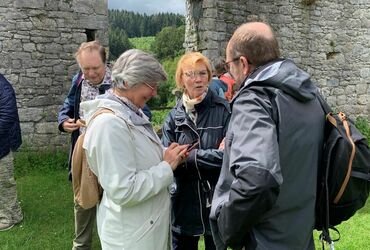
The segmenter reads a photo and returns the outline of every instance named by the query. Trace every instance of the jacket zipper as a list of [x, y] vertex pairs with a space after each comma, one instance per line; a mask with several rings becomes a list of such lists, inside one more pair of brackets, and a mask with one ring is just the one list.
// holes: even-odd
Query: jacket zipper
[[[203, 233], [198, 235], [194, 235], [194, 236], [198, 236], [206, 234], [205, 233], [205, 225], [203, 216], [202, 201], [201, 196], [200, 183], [199, 178], [197, 182], [198, 191], [198, 195], [200, 207], [200, 217], [202, 225], [203, 231]], [[184, 122], [184, 123], [179, 124], [179, 126], [182, 125], [188, 126], [197, 136], [199, 141], [199, 149], [201, 149], [201, 145], [200, 136], [197, 131], [193, 129], [190, 125]], [[195, 164], [197, 164], [196, 154], [195, 157]]]

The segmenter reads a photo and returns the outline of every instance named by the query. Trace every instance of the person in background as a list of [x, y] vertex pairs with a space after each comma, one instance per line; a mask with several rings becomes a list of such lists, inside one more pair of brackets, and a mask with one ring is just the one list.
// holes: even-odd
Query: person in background
[[223, 60], [223, 65], [218, 65], [217, 67], [221, 68], [222, 66], [223, 70], [219, 69], [220, 72], [224, 72], [220, 75], [219, 74], [219, 79], [224, 82], [227, 86], [227, 90], [224, 94], [227, 101], [228, 100], [230, 102], [234, 96], [235, 92], [238, 91], [238, 90], [240, 86], [235, 85], [235, 81], [227, 71], [226, 71], [224, 62]]
[[216, 95], [225, 99], [226, 97], [225, 95], [228, 89], [228, 85], [220, 79], [220, 77], [224, 72], [224, 61], [220, 59], [219, 59], [213, 64], [214, 66], [212, 72], [212, 78], [209, 84], [208, 88], [216, 94]]
[[279, 58], [280, 54], [277, 40], [271, 27], [262, 22], [252, 22], [241, 25], [235, 32], [228, 43], [226, 51], [226, 64], [230, 73], [241, 88], [233, 99], [230, 125], [227, 132], [222, 170], [215, 190], [210, 217], [217, 249], [224, 249], [228, 246], [237, 249], [315, 249], [312, 235], [315, 219], [315, 202], [318, 165], [321, 161], [325, 116], [317, 97], [318, 90], [307, 73], [299, 68], [290, 60]]
[[[71, 158], [74, 147], [78, 137], [82, 131], [76, 123], [77, 120], [84, 117], [83, 111], [80, 108], [80, 102], [95, 99], [95, 97], [106, 92], [111, 86], [111, 72], [106, 62], [106, 52], [103, 46], [97, 41], [83, 42], [76, 52], [75, 56], [81, 71], [72, 78], [72, 85], [66, 98], [58, 114], [58, 129], [62, 132], [66, 132], [71, 133], [71, 142], [69, 158], [69, 180], [74, 177], [71, 174]], [[80, 250], [91, 249], [92, 243], [92, 236], [96, 215], [96, 208], [84, 209], [75, 202], [74, 206], [75, 226], [75, 237], [73, 241], [73, 250]]]
[[219, 96], [223, 98], [224, 98], [230, 102], [231, 101], [233, 97], [235, 92], [239, 89], [240, 86], [235, 85], [235, 81], [227, 71], [225, 68], [225, 62], [223, 59], [219, 59], [215, 61], [214, 66], [213, 77], [211, 82], [209, 86], [210, 89]]
[[152, 55], [136, 49], [132, 49], [123, 53], [115, 63], [112, 69], [112, 91], [94, 100], [81, 103], [81, 108], [86, 115], [87, 122], [97, 112], [102, 109], [109, 109], [114, 113], [104, 113], [96, 116], [87, 129], [85, 135], [83, 147], [86, 152], [87, 160], [91, 169], [97, 177], [104, 191], [102, 199], [97, 210], [97, 223], [102, 249], [159, 250], [170, 249], [170, 200], [168, 186], [173, 182], [173, 172], [179, 163], [185, 160], [187, 145], [170, 144], [167, 149], [164, 149], [150, 122], [145, 118], [142, 109], [147, 101], [157, 94], [158, 85], [166, 80], [167, 76], [162, 66]]
[[5, 231], [10, 229], [15, 225], [19, 223], [23, 220], [23, 214], [19, 203], [17, 197], [16, 183], [14, 177], [14, 161], [13, 152], [19, 148], [22, 142], [20, 125], [15, 94], [13, 87], [5, 77], [0, 73], [0, 231]]
[[173, 248], [177, 250], [193, 250], [198, 249], [199, 236], [204, 235], [206, 250], [215, 249], [211, 233], [208, 219], [214, 187], [219, 176], [223, 155], [223, 149], [221, 143], [225, 137], [230, 115], [230, 108], [228, 102], [224, 99], [219, 97], [207, 88], [212, 76], [210, 63], [207, 58], [197, 51], [182, 56], [178, 63], [176, 73], [176, 82], [178, 89], [182, 90], [182, 95], [165, 120], [162, 130], [162, 143], [166, 148], [173, 143], [185, 144], [200, 143], [195, 147], [189, 149], [189, 157], [174, 171], [175, 183], [171, 188]]

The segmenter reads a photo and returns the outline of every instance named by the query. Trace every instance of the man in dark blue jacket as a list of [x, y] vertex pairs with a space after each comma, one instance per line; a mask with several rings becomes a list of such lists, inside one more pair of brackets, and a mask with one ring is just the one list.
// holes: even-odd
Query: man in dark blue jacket
[[13, 151], [17, 150], [22, 143], [20, 126], [15, 94], [14, 90], [11, 85], [1, 73], [0, 75], [0, 231], [4, 231], [10, 229], [16, 224], [22, 221], [23, 217], [20, 205], [17, 200], [16, 185], [14, 178], [14, 174]]
[[265, 23], [253, 22], [244, 24], [236, 30], [229, 42], [226, 51], [226, 65], [230, 73], [241, 87], [232, 100], [232, 112], [225, 142], [225, 149], [221, 174], [215, 189], [211, 210], [212, 230], [218, 249], [225, 249], [228, 245], [235, 249], [295, 249], [308, 250], [315, 249], [312, 235], [315, 219], [315, 202], [318, 164], [321, 160], [325, 116], [317, 97], [317, 88], [310, 78], [309, 74], [299, 68], [290, 60], [279, 58], [279, 49], [277, 40], [271, 27]]
[[[96, 41], [82, 43], [75, 55], [77, 61], [80, 67], [81, 72], [74, 76], [72, 80], [72, 85], [68, 94], [58, 115], [58, 127], [60, 131], [71, 133], [71, 145], [69, 159], [69, 179], [73, 178], [71, 175], [71, 158], [74, 146], [81, 132], [81, 128], [75, 123], [79, 118], [83, 118], [83, 115], [80, 110], [80, 102], [94, 99], [97, 95], [105, 93], [111, 86], [111, 77], [110, 70], [106, 64], [106, 53], [104, 48]], [[96, 208], [84, 209], [75, 202], [74, 210], [75, 212], [75, 238], [73, 242], [73, 249], [91, 249], [92, 239], [92, 233], [94, 225], [96, 213]]]

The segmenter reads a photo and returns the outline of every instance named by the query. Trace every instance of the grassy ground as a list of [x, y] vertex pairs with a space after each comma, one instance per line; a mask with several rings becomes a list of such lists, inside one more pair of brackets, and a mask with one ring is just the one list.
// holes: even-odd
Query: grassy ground
[[[70, 184], [67, 179], [67, 170], [66, 166], [67, 156], [67, 152], [53, 152], [37, 153], [24, 151], [16, 154], [16, 176], [18, 193], [18, 197], [21, 204], [24, 215], [24, 220], [18, 225], [8, 231], [0, 232], [0, 250], [27, 249], [31, 250], [38, 249], [71, 249], [74, 234], [73, 199], [72, 189]], [[101, 249], [98, 238], [95, 232], [94, 245], [93, 249]]]

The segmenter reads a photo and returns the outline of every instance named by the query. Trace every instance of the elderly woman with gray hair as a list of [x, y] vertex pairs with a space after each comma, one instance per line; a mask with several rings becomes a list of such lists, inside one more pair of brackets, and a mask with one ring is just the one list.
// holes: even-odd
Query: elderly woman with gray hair
[[[125, 52], [119, 57], [112, 69], [112, 91], [94, 100], [81, 103], [81, 107], [85, 113], [88, 124], [83, 145], [90, 168], [96, 175], [104, 190], [102, 199], [97, 209], [97, 225], [102, 249], [156, 249], [161, 250], [170, 249], [170, 199], [168, 189], [173, 180], [173, 172], [186, 156], [187, 145], [172, 144], [165, 150], [151, 125], [141, 110], [149, 99], [156, 95], [158, 84], [166, 80], [167, 76], [159, 62], [152, 55], [135, 49]], [[103, 113], [92, 119], [93, 115], [103, 109], [108, 109], [113, 112]]]

